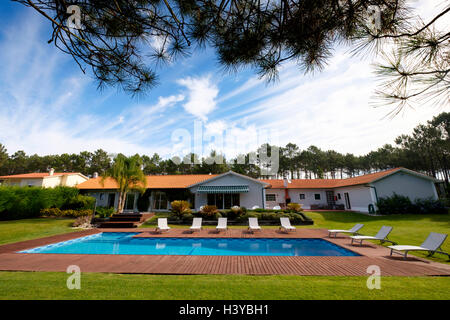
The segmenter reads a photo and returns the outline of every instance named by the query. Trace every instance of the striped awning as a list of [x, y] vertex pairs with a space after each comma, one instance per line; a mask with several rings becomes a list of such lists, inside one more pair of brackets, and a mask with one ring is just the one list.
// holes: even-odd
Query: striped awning
[[249, 186], [247, 185], [235, 185], [231, 186], [199, 186], [197, 190], [198, 193], [244, 193], [249, 192]]

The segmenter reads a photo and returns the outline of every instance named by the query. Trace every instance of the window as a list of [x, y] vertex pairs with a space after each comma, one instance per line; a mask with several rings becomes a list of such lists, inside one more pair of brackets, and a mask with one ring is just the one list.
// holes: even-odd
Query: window
[[104, 198], [104, 193], [100, 193], [99, 200], [103, 200]]
[[339, 200], [341, 200], [341, 194], [339, 192], [337, 195]]
[[276, 195], [274, 194], [266, 194], [266, 201], [276, 201]]
[[240, 206], [240, 195], [238, 194], [207, 194], [207, 204], [210, 205], [214, 205], [219, 209], [229, 209], [233, 206]]
[[305, 194], [299, 194], [299, 196], [300, 200], [304, 200], [305, 198]]
[[314, 194], [315, 200], [320, 200], [321, 198], [320, 194]]
[[164, 192], [155, 192], [154, 202], [154, 206], [153, 206], [155, 210], [166, 210], [167, 208], [167, 202], [168, 202], [166, 193]]
[[135, 198], [135, 194], [133, 193], [129, 193], [130, 194], [127, 194], [124, 208], [126, 209], [124, 210], [134, 210]]

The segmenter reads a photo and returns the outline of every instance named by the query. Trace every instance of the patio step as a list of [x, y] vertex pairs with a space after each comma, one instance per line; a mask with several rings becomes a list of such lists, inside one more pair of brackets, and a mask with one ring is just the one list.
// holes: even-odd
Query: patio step
[[134, 228], [138, 226], [138, 223], [133, 221], [111, 221], [107, 222], [104, 222], [100, 224], [99, 228]]
[[141, 221], [142, 217], [141, 216], [133, 217], [129, 217], [123, 216], [125, 217], [119, 216], [112, 216], [111, 218], [110, 216], [110, 221], [137, 221], [137, 222]]
[[143, 214], [137, 213], [139, 214], [115, 214], [110, 217], [109, 221], [103, 222], [100, 224], [99, 228], [133, 228], [137, 227], [153, 216], [153, 213], [147, 213]]

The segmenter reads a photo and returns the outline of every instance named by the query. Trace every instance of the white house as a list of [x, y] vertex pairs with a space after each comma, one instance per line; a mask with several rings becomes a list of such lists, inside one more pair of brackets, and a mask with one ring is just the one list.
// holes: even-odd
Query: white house
[[[170, 202], [174, 200], [188, 200], [192, 203], [195, 210], [206, 204], [215, 205], [220, 209], [227, 209], [235, 205], [250, 208], [255, 207], [271, 209], [276, 206], [285, 207], [287, 203], [294, 202], [302, 204], [305, 209], [335, 209], [339, 208], [356, 211], [369, 212], [369, 205], [375, 206], [378, 198], [397, 194], [407, 196], [412, 200], [416, 198], [438, 198], [435, 185], [440, 180], [403, 168], [398, 168], [346, 179], [306, 179], [284, 180], [280, 179], [264, 180], [254, 179], [231, 171], [218, 175], [169, 175], [147, 176], [146, 192], [142, 195], [137, 192], [131, 192], [126, 199], [125, 209], [129, 211], [138, 211], [138, 197], [147, 197], [149, 205], [143, 210], [150, 211], [166, 211], [170, 209]], [[113, 179], [107, 179], [101, 184], [101, 178], [93, 178], [76, 186], [84, 192], [96, 197], [98, 206], [117, 207], [117, 185]]]
[[266, 191], [266, 208], [272, 208], [277, 205], [283, 205], [290, 202], [302, 203], [304, 208], [309, 209], [342, 207], [346, 210], [351, 210], [365, 212], [369, 212], [369, 205], [373, 205], [376, 209], [377, 198], [390, 196], [395, 194], [406, 196], [413, 200], [417, 198], [429, 198], [438, 199], [435, 183], [440, 182], [439, 180], [405, 168], [397, 168], [393, 169], [346, 179], [306, 179], [284, 180], [264, 180], [266, 183], [270, 183], [272, 187]]
[[89, 178], [80, 173], [74, 172], [70, 173], [66, 172], [61, 173], [55, 172], [52, 168], [49, 172], [41, 173], [34, 173], [20, 174], [4, 176], [0, 176], [0, 184], [3, 185], [22, 186], [29, 187], [33, 186], [49, 188], [59, 186], [65, 186], [74, 187], [81, 183], [89, 180]]
[[[195, 210], [199, 210], [202, 205], [216, 205], [220, 209], [227, 209], [236, 205], [250, 208], [256, 206], [264, 208], [265, 203], [264, 201], [265, 197], [264, 190], [271, 185], [260, 180], [251, 178], [231, 171], [218, 175], [167, 175], [147, 176], [146, 192], [143, 196], [149, 198], [149, 205], [147, 211], [167, 211], [170, 207], [170, 202], [174, 200], [188, 200], [192, 203]], [[98, 206], [117, 207], [118, 199], [117, 185], [115, 181], [111, 179], [107, 179], [102, 183], [101, 178], [93, 178], [77, 186], [81, 190], [96, 198]], [[125, 205], [125, 211], [137, 211], [139, 192], [132, 192], [128, 194]]]

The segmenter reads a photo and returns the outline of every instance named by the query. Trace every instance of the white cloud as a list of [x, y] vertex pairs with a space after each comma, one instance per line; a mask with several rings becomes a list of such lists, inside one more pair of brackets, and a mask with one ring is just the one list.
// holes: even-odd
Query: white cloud
[[107, 92], [100, 97], [91, 99], [85, 93], [91, 84], [91, 80], [77, 69], [71, 68], [72, 62], [70, 58], [47, 44], [40, 37], [44, 22], [31, 15], [21, 19], [21, 23], [14, 24], [14, 28], [3, 29], [5, 37], [0, 43], [0, 58], [5, 68], [0, 69], [0, 142], [6, 146], [10, 155], [18, 150], [24, 150], [28, 153], [50, 154], [79, 152], [85, 150], [92, 151], [101, 148], [114, 153], [122, 152], [126, 154], [143, 153], [150, 154], [154, 152], [167, 153], [170, 148], [163, 144], [165, 130], [178, 120], [175, 115], [170, 121], [161, 121], [160, 117], [172, 107], [184, 99], [184, 95], [172, 95], [158, 98], [156, 103], [123, 106], [123, 112], [105, 112], [108, 98], [114, 99], [114, 95]]
[[207, 119], [207, 115], [213, 111], [216, 107], [216, 99], [219, 92], [217, 87], [211, 80], [211, 76], [206, 76], [195, 78], [189, 77], [182, 79], [178, 80], [177, 83], [185, 87], [189, 90], [188, 95], [188, 100], [183, 106], [186, 111], [191, 114], [204, 121], [208, 120]]

